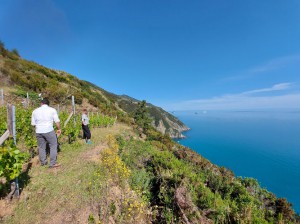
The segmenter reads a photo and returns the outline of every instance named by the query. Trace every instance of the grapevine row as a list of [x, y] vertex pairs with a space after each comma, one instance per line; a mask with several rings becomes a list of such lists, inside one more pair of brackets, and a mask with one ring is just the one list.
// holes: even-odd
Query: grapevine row
[[[7, 182], [12, 180], [19, 176], [22, 170], [22, 165], [29, 160], [30, 156], [31, 156], [29, 152], [34, 150], [37, 146], [37, 141], [35, 135], [35, 131], [31, 124], [31, 115], [34, 108], [28, 108], [16, 107], [16, 131], [17, 145], [15, 146], [11, 140], [7, 140], [4, 145], [0, 147], [0, 179], [5, 178]], [[68, 117], [70, 113], [63, 111], [59, 113], [62, 132], [61, 136], [59, 139], [60, 144], [71, 143], [80, 137], [81, 128], [81, 115], [73, 115], [72, 117], [64, 128], [64, 124]], [[116, 118], [100, 114], [94, 115], [93, 113], [90, 117], [90, 125], [92, 128], [112, 126], [115, 122]], [[7, 114], [6, 107], [0, 107], [0, 137], [7, 129], [7, 123], [6, 118]], [[0, 180], [0, 193], [3, 185]]]

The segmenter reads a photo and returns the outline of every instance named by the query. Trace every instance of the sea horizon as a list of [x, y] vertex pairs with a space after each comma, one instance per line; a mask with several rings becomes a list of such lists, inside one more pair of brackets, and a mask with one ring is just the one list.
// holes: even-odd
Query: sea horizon
[[188, 126], [190, 130], [183, 133], [186, 137], [185, 139], [175, 139], [183, 145], [189, 147], [213, 163], [227, 168], [233, 171], [236, 176], [247, 177], [251, 177], [257, 179], [261, 186], [279, 197], [287, 198], [288, 201], [292, 203], [295, 210], [299, 215], [300, 209], [300, 200], [298, 190], [300, 186], [300, 140], [299, 136], [300, 130], [300, 110], [193, 110], [186, 111], [173, 111], [172, 113]]

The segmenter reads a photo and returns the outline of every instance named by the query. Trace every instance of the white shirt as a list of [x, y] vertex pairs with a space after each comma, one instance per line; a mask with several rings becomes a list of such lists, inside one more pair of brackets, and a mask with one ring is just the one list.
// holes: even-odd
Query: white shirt
[[53, 120], [55, 123], [60, 122], [57, 112], [54, 108], [47, 106], [49, 105], [42, 105], [42, 106], [36, 109], [32, 112], [31, 124], [36, 127], [36, 133], [48, 133], [54, 130], [53, 125]]
[[86, 125], [90, 124], [89, 123], [89, 118], [86, 114], [82, 114], [82, 118], [81, 116], [82, 120], [81, 118], [83, 124]]

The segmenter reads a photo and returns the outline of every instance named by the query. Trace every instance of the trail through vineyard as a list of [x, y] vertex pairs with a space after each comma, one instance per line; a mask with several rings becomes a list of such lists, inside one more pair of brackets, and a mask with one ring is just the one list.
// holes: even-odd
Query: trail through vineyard
[[3, 200], [0, 201], [0, 217], [3, 223], [86, 223], [90, 214], [94, 213], [98, 208], [93, 206], [92, 199], [87, 192], [87, 188], [91, 184], [89, 178], [96, 164], [99, 163], [100, 151], [107, 148], [108, 136], [131, 132], [134, 136], [132, 129], [126, 125], [117, 123], [113, 126], [108, 128], [96, 128], [92, 129], [92, 135], [93, 145], [86, 145], [83, 140], [78, 140], [72, 144], [63, 144], [60, 152], [58, 156], [58, 160], [61, 165], [59, 168], [51, 169], [47, 167], [40, 167], [37, 156], [31, 161], [32, 166], [28, 173], [28, 182], [21, 191], [20, 200], [14, 199], [10, 202]]

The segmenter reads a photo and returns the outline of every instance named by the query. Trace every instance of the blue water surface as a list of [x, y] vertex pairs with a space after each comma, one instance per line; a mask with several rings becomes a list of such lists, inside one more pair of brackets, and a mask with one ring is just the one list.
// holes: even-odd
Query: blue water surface
[[249, 177], [253, 177], [257, 179], [261, 186], [276, 194], [277, 197], [284, 197], [293, 204], [293, 207], [298, 214], [300, 213], [300, 112], [235, 112], [200, 111], [196, 112], [174, 112], [175, 115], [192, 129], [184, 133], [187, 138], [179, 141], [182, 144], [191, 148], [212, 162], [220, 166], [224, 166], [232, 170], [236, 176]]

